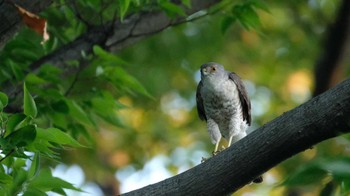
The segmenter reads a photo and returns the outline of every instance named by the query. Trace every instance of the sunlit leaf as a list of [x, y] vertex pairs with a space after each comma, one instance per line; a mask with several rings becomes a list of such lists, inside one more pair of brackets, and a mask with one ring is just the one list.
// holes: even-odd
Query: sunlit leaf
[[169, 16], [174, 17], [177, 15], [184, 16], [186, 16], [186, 14], [184, 10], [179, 6], [173, 3], [166, 0], [165, 1], [161, 1], [159, 4], [160, 6]]
[[82, 191], [80, 189], [75, 187], [70, 183], [59, 178], [55, 177], [53, 177], [50, 169], [48, 168], [45, 168], [41, 169], [38, 175], [30, 182], [29, 187], [34, 187], [45, 192], [48, 191], [55, 191], [55, 193], [57, 189], [69, 189], [78, 191]]
[[37, 108], [35, 102], [33, 98], [27, 89], [25, 82], [23, 86], [24, 100], [24, 107], [23, 105], [24, 110], [24, 114], [33, 118], [35, 118], [37, 114]]
[[124, 17], [128, 10], [131, 0], [119, 0], [120, 10], [120, 11], [119, 15], [122, 20], [123, 20]]
[[38, 174], [40, 167], [40, 155], [39, 153], [35, 153], [35, 154], [32, 160], [31, 165], [28, 171], [28, 174], [29, 178], [36, 176]]
[[114, 55], [102, 49], [100, 46], [96, 45], [93, 48], [93, 50], [94, 54], [98, 56], [104, 60], [105, 61], [109, 61], [107, 62], [114, 63], [116, 65], [127, 65], [128, 63], [116, 55]]
[[37, 132], [38, 138], [52, 142], [62, 145], [68, 145], [74, 147], [85, 147], [82, 145], [68, 134], [56, 128], [49, 128], [47, 129], [37, 128]]

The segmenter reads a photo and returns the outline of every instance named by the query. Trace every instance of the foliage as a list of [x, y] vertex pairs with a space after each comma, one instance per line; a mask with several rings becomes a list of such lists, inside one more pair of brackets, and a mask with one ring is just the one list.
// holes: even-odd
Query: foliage
[[[294, 3], [275, 1], [264, 2], [259, 0], [239, 1], [225, 1], [205, 12], [213, 14], [167, 30], [142, 42], [115, 53], [104, 50], [104, 46], [94, 46], [91, 53], [83, 52], [81, 58], [60, 66], [45, 64], [37, 67], [33, 62], [63, 46], [96, 25], [103, 25], [114, 19], [125, 21], [129, 14], [162, 10], [170, 17], [185, 16], [184, 8], [194, 6], [187, 0], [182, 0], [182, 6], [168, 0], [122, 0], [118, 1], [106, 0], [71, 1], [55, 0], [53, 5], [39, 15], [48, 20], [49, 41], [40, 45], [42, 38], [29, 28], [24, 28], [0, 51], [0, 86], [23, 84], [23, 99], [9, 99], [7, 94], [0, 92], [1, 153], [0, 182], [1, 191], [13, 195], [19, 193], [28, 194], [43, 194], [49, 191], [64, 194], [64, 189], [81, 190], [69, 183], [52, 175], [51, 168], [61, 161], [66, 164], [79, 164], [84, 170], [87, 180], [103, 185], [109, 184], [115, 173], [124, 169], [140, 170], [147, 161], [160, 154], [169, 157], [165, 168], [173, 174], [200, 163], [200, 157], [194, 161], [197, 152], [209, 152], [213, 149], [203, 123], [198, 120], [195, 110], [194, 93], [196, 87], [197, 69], [203, 62], [218, 61], [225, 65], [227, 69], [234, 70], [246, 80], [253, 105], [253, 125], [252, 130], [309, 98], [312, 85], [311, 75], [312, 67], [319, 52], [319, 44], [327, 23], [333, 20], [338, 1], [312, 1], [308, 4], [301, 1]], [[282, 185], [269, 191], [283, 190], [287, 192], [297, 186], [313, 186], [323, 190], [340, 191], [344, 193], [349, 191], [348, 161], [345, 157], [330, 158], [333, 153], [344, 147], [333, 140], [320, 145], [310, 152], [306, 152], [287, 161], [267, 174], [278, 180], [288, 177]], [[22, 106], [23, 111], [18, 113], [5, 112], [8, 105], [13, 103]], [[309, 181], [317, 177], [321, 178], [317, 184]], [[250, 186], [242, 191], [252, 191]], [[343, 156], [349, 155], [344, 151]]]
[[57, 129], [53, 128], [45, 129], [38, 127], [34, 121], [37, 114], [37, 108], [33, 98], [24, 84], [23, 89], [24, 94], [23, 101], [23, 113], [9, 114], [3, 112], [4, 108], [7, 104], [7, 96], [1, 92], [1, 105], [3, 106], [0, 111], [1, 134], [0, 141], [1, 153], [5, 155], [0, 161], [1, 163], [0, 177], [1, 175], [0, 188], [1, 192], [6, 195], [14, 195], [21, 194], [26, 195], [39, 194], [41, 195], [48, 191], [56, 192], [61, 194], [65, 194], [63, 188], [76, 190], [79, 191], [79, 189], [74, 187], [73, 185], [65, 181], [52, 176], [51, 170], [47, 168], [41, 169], [40, 157], [45, 156], [51, 158], [58, 158], [57, 154], [53, 149], [62, 149], [63, 145], [68, 145], [74, 147], [83, 147], [79, 143], [69, 135]]

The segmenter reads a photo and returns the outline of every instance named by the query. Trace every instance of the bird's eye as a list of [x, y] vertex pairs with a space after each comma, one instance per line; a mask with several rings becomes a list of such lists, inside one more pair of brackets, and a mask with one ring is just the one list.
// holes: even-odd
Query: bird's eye
[[216, 71], [216, 67], [212, 67], [212, 71]]

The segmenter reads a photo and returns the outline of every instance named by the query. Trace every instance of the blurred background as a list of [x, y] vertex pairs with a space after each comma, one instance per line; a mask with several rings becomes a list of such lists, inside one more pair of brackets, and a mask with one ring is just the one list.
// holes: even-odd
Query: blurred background
[[[225, 27], [225, 21], [234, 5], [240, 4], [245, 1], [236, 1], [226, 9], [222, 8], [209, 14], [203, 11], [203, 16], [198, 19], [168, 28], [132, 45], [109, 54], [118, 58], [121, 63], [112, 65], [121, 69], [119, 73], [125, 74], [136, 81], [133, 86], [123, 80], [113, 81], [107, 76], [100, 80], [98, 86], [91, 78], [92, 73], [104, 73], [106, 69], [103, 57], [94, 57], [90, 59], [91, 66], [82, 72], [73, 88], [67, 97], [76, 100], [88, 114], [93, 109], [98, 112], [96, 108], [109, 107], [105, 103], [111, 101], [114, 109], [108, 118], [89, 116], [95, 126], [78, 125], [79, 123], [64, 123], [61, 117], [52, 115], [55, 126], [67, 131], [89, 148], [70, 148], [60, 151], [62, 158], [61, 162], [43, 161], [52, 167], [53, 175], [64, 179], [83, 189], [86, 193], [68, 192], [68, 195], [110, 195], [127, 192], [170, 177], [187, 170], [201, 163], [202, 157], [210, 157], [214, 147], [208, 135], [205, 122], [199, 120], [196, 109], [195, 95], [196, 87], [200, 79], [199, 68], [203, 63], [214, 61], [224, 65], [226, 69], [236, 72], [243, 79], [252, 103], [252, 126], [248, 129], [251, 132], [285, 112], [305, 102], [313, 96], [315, 85], [315, 66], [325, 50], [325, 45], [329, 25], [335, 21], [342, 2], [338, 0], [279, 1], [272, 0], [263, 2], [266, 8], [254, 9], [260, 20], [241, 24], [239, 20]], [[239, 190], [235, 195], [317, 195], [330, 191], [341, 195], [350, 190], [349, 160], [349, 136], [345, 135], [326, 141], [287, 160], [265, 173], [263, 183], [248, 185]], [[48, 19], [51, 36], [49, 45], [56, 41], [58, 45], [66, 43], [62, 37], [71, 40], [80, 32], [84, 32], [85, 27], [73, 21], [66, 27], [60, 23], [72, 16], [62, 4], [57, 3], [40, 14]], [[350, 74], [348, 54], [341, 63], [342, 71], [332, 78], [333, 85], [342, 80]], [[325, 172], [319, 164], [329, 163], [328, 167], [339, 169], [343, 176]], [[84, 3], [79, 1], [78, 7], [85, 18], [92, 20]], [[38, 93], [33, 82], [27, 79], [32, 91]], [[44, 104], [39, 97], [37, 105]], [[27, 33], [25, 28], [19, 35]], [[106, 91], [100, 91], [100, 84]], [[70, 85], [62, 83], [63, 88]], [[111, 84], [119, 82], [119, 86]], [[44, 124], [46, 120], [38, 120]]]

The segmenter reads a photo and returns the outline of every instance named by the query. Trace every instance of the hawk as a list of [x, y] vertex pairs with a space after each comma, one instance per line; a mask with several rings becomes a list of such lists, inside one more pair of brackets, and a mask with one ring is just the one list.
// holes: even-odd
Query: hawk
[[[222, 136], [228, 141], [228, 147], [233, 143], [241, 139], [247, 135], [246, 132], [247, 128], [251, 125], [251, 105], [244, 85], [239, 76], [235, 73], [226, 71], [222, 65], [214, 62], [208, 62], [210, 63], [203, 64], [200, 69], [201, 75], [201, 80], [198, 85], [196, 94], [197, 110], [200, 119], [207, 121], [207, 128], [211, 138], [212, 143], [215, 144], [215, 149], [213, 153], [215, 155], [218, 151], [218, 146]], [[253, 181], [257, 183], [263, 181], [261, 176]]]

